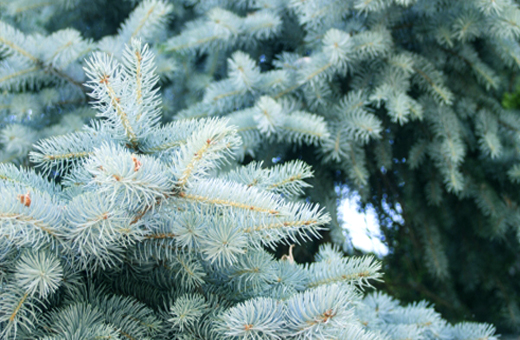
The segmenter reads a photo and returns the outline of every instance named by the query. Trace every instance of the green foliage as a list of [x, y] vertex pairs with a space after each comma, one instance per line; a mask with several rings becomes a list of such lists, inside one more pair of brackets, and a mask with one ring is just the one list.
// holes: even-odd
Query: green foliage
[[518, 109], [520, 106], [520, 85], [518, 85], [514, 88], [514, 92], [508, 92], [504, 93], [502, 100], [502, 106], [507, 109]]

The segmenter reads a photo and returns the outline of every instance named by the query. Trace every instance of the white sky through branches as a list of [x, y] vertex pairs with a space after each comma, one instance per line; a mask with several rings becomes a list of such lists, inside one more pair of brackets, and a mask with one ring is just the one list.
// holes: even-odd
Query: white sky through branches
[[[352, 244], [355, 248], [367, 253], [375, 253], [379, 258], [388, 254], [388, 248], [384, 241], [384, 236], [381, 231], [374, 208], [368, 205], [365, 211], [361, 211], [359, 202], [360, 198], [358, 194], [350, 192], [344, 188], [342, 194], [343, 197], [339, 204], [338, 210], [339, 220], [343, 223], [342, 227], [347, 233], [347, 237], [350, 237]], [[395, 216], [398, 218], [401, 216]]]

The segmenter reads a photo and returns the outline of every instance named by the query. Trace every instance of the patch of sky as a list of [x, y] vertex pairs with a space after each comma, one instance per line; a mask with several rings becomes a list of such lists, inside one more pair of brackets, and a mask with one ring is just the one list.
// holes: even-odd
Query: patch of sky
[[[350, 240], [347, 240], [354, 248], [366, 253], [372, 253], [381, 258], [388, 254], [389, 250], [379, 224], [376, 212], [373, 206], [369, 204], [363, 210], [361, 207], [361, 198], [357, 192], [351, 190], [346, 186], [336, 186], [336, 191], [340, 198], [338, 201], [338, 219], [346, 237]], [[401, 214], [402, 210], [401, 206], [397, 205], [394, 211], [384, 199], [382, 205], [386, 212], [395, 223], [404, 224], [404, 220]]]

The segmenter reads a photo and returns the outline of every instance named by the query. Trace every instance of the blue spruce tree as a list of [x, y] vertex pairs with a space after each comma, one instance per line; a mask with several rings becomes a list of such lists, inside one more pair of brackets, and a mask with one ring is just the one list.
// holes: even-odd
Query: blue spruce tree
[[[345, 257], [349, 239], [337, 222], [335, 185], [348, 185], [376, 208], [393, 254], [388, 258], [388, 288], [409, 301], [425, 294], [455, 320], [476, 313], [478, 317], [518, 327], [518, 223], [519, 139], [520, 121], [517, 112], [500, 107], [501, 94], [515, 83], [520, 51], [520, 10], [515, 0], [494, 0], [304, 0], [152, 0], [117, 2], [66, 0], [2, 0], [0, 30], [0, 336], [7, 339], [164, 339], [495, 339], [495, 329], [487, 324], [468, 323], [448, 324], [426, 301], [403, 306], [387, 294], [363, 291], [382, 279], [381, 264], [371, 256]], [[322, 244], [309, 265], [299, 263], [294, 244], [315, 241], [321, 235], [336, 245]], [[403, 209], [404, 226], [388, 218], [398, 206]], [[116, 31], [117, 17], [128, 14]], [[473, 299], [483, 295], [482, 304]]]

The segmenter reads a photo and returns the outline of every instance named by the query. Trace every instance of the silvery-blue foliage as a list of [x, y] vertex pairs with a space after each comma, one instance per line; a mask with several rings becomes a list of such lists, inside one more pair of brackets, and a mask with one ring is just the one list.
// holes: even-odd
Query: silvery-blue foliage
[[[3, 1], [5, 12], [0, 23], [0, 145], [0, 336], [7, 339], [371, 339], [496, 339], [494, 328], [486, 324], [448, 324], [424, 301], [404, 307], [387, 295], [363, 291], [374, 280], [381, 280], [381, 264], [371, 256], [347, 257], [330, 245], [322, 246], [313, 264], [297, 264], [291, 253], [278, 260], [268, 251], [281, 243], [294, 244], [319, 235], [319, 231], [334, 224], [323, 207], [300, 200], [313, 169], [298, 160], [266, 167], [259, 162], [242, 166], [239, 162], [262, 151], [262, 144], [312, 145], [325, 164], [341, 163], [354, 185], [366, 187], [370, 175], [363, 146], [384, 139], [386, 124], [405, 125], [414, 121], [425, 121], [429, 135], [410, 148], [410, 165], [419, 168], [427, 156], [441, 175], [440, 182], [446, 191], [462, 196], [471, 194], [485, 210], [486, 200], [470, 190], [460, 168], [470, 148], [476, 146], [485, 157], [498, 160], [518, 145], [503, 141], [503, 120], [518, 130], [518, 123], [488, 97], [476, 104], [470, 99], [454, 107], [461, 84], [450, 85], [440, 67], [467, 68], [477, 83], [489, 91], [500, 86], [501, 75], [468, 44], [476, 38], [484, 39], [507, 65], [518, 65], [520, 9], [511, 1], [475, 0], [450, 4], [440, 0], [327, 0], [187, 1], [140, 0], [115, 35], [94, 41], [69, 28], [50, 33], [41, 28], [54, 16], [80, 7], [79, 1]], [[457, 46], [455, 61], [442, 54], [431, 60], [394, 43], [391, 26], [405, 24], [413, 16], [424, 18], [422, 27], [414, 27], [416, 39], [436, 42], [447, 49]], [[256, 60], [258, 45], [276, 39], [288, 49], [274, 58], [273, 69], [263, 69]], [[181, 15], [185, 5], [198, 14], [180, 30], [170, 32], [170, 18]], [[291, 44], [291, 25], [303, 26], [305, 46]], [[442, 24], [430, 17], [433, 10], [457, 14]], [[429, 261], [438, 277], [446, 276], [446, 261]], [[349, 92], [341, 97], [337, 77], [350, 77]], [[468, 138], [461, 111], [476, 127], [474, 136]], [[391, 158], [388, 149], [381, 146], [379, 159]], [[509, 174], [516, 181], [520, 172], [514, 167]], [[478, 104], [478, 114], [467, 108]]]

